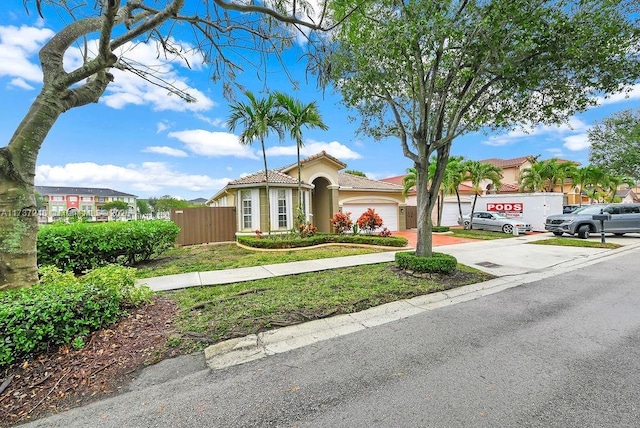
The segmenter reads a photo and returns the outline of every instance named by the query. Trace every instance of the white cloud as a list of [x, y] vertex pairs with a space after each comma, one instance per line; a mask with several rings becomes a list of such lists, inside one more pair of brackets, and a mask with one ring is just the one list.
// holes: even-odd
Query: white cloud
[[141, 151], [148, 153], [153, 153], [162, 154], [175, 157], [186, 157], [189, 155], [182, 150], [177, 149], [166, 146], [150, 146]]
[[168, 136], [179, 140], [184, 143], [188, 150], [198, 155], [212, 157], [233, 156], [239, 158], [257, 159], [257, 156], [249, 146], [243, 146], [236, 135], [225, 132], [212, 132], [199, 129], [174, 132], [170, 132]]
[[40, 28], [24, 26], [19, 27], [11, 26], [0, 26], [0, 76], [6, 76], [19, 78], [26, 82], [42, 83], [42, 73], [35, 57], [33, 62], [29, 59], [35, 56], [42, 44], [54, 35], [53, 30]]
[[[200, 70], [203, 62], [200, 55], [186, 43], [180, 42], [184, 47], [183, 57], [176, 55], [166, 55], [155, 41], [151, 40], [146, 43], [126, 43], [114, 53], [128, 64], [149, 72], [148, 77], [161, 86], [152, 83], [130, 72], [126, 72], [115, 68], [111, 70], [114, 79], [101, 98], [101, 102], [114, 109], [120, 109], [130, 104], [137, 105], [150, 105], [153, 110], [162, 111], [166, 110], [179, 111], [206, 111], [217, 104], [198, 89], [189, 85], [188, 79], [179, 75], [179, 71], [186, 70], [192, 73]], [[36, 55], [44, 43], [55, 34], [51, 29], [31, 27], [0, 26], [0, 75], [23, 79], [11, 83], [15, 86], [31, 90], [27, 82], [42, 83], [42, 74]], [[64, 69], [69, 71], [81, 66], [83, 62], [83, 55], [80, 49], [74, 47], [67, 50], [64, 57]], [[179, 96], [173, 94], [162, 85], [173, 87], [193, 97], [196, 102], [187, 102]], [[97, 51], [97, 40], [88, 40], [89, 56]], [[176, 44], [174, 39], [167, 42]]]
[[105, 187], [123, 191], [136, 192], [153, 192], [159, 194], [166, 194], [165, 189], [179, 189], [198, 192], [205, 191], [212, 194], [226, 185], [231, 180], [227, 178], [214, 179], [206, 175], [193, 175], [173, 170], [164, 162], [146, 162], [139, 165], [131, 164], [126, 166], [108, 165], [103, 165], [91, 162], [83, 163], [69, 163], [63, 166], [39, 165], [36, 169], [36, 183], [40, 185], [97, 187]]
[[578, 151], [586, 149], [590, 147], [590, 143], [588, 140], [588, 133], [580, 133], [582, 134], [573, 135], [563, 138], [564, 142], [563, 146], [567, 149], [573, 151]]
[[210, 118], [202, 114], [198, 113], [194, 115], [197, 119], [201, 120], [209, 124], [214, 127], [221, 128], [221, 127], [225, 127], [226, 123], [226, 120], [222, 118]]
[[161, 121], [163, 122], [158, 122], [156, 125], [156, 133], [158, 134], [170, 128], [172, 126], [166, 121]]
[[482, 143], [491, 146], [504, 146], [512, 144], [518, 141], [546, 135], [553, 137], [558, 137], [566, 134], [585, 131], [589, 126], [577, 117], [571, 117], [568, 122], [558, 125], [538, 125], [534, 127], [532, 124], [527, 125], [523, 125], [523, 129], [517, 129], [510, 131], [504, 135], [497, 135], [489, 137], [490, 138]]
[[[309, 139], [300, 150], [301, 156], [311, 156], [324, 151], [332, 156], [341, 160], [354, 159], [358, 159], [363, 158], [359, 153], [355, 152], [346, 146], [336, 141], [326, 143]], [[266, 149], [267, 156], [296, 156], [296, 145], [292, 146], [276, 146]]]
[[609, 96], [605, 97], [597, 97], [596, 99], [599, 105], [604, 105], [617, 103], [632, 100], [636, 100], [640, 99], [640, 82], [639, 84], [634, 85], [629, 92], [624, 92], [613, 94]]
[[28, 90], [32, 90], [35, 89], [32, 85], [28, 84], [24, 79], [20, 78], [13, 78], [9, 84], [10, 87], [16, 87]]

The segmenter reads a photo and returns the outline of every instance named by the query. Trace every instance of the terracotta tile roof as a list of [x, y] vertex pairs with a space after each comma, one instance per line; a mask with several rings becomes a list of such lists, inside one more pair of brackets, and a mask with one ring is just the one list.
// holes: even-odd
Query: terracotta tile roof
[[385, 182], [402, 186], [404, 177], [406, 177], [407, 173], [403, 175], [396, 176], [380, 179], [379, 181]]
[[[338, 169], [346, 168], [347, 165], [338, 159], [334, 157], [327, 153], [323, 150], [322, 152], [316, 154], [300, 160], [301, 165], [320, 158], [325, 157], [338, 164], [342, 167]], [[297, 162], [278, 169], [278, 170], [283, 172], [287, 172], [294, 168], [297, 168]]]
[[502, 185], [499, 190], [499, 193], [515, 193], [520, 191], [520, 186], [515, 184], [502, 184]]
[[[228, 186], [237, 185], [259, 184], [265, 182], [265, 176], [264, 171], [260, 171], [240, 178], [232, 181], [228, 183]], [[269, 183], [280, 184], [297, 184], [297, 179], [277, 170], [269, 170], [268, 173]]]
[[526, 156], [510, 159], [506, 159], [492, 158], [478, 161], [481, 163], [490, 164], [504, 169], [510, 167], [520, 166], [528, 161], [534, 160], [537, 158], [534, 156]]
[[379, 190], [402, 191], [403, 187], [399, 185], [381, 181], [373, 180], [363, 177], [345, 173], [338, 173], [338, 182], [341, 189], [346, 188], [352, 188], [358, 190]]

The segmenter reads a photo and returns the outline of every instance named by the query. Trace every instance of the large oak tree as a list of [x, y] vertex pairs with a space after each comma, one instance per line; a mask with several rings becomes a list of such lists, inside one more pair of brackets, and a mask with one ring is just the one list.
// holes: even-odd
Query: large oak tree
[[[304, 29], [299, 35], [323, 27], [324, 10], [312, 11], [308, 2], [299, 0], [272, 0], [266, 3], [218, 0], [102, 0], [78, 3], [64, 0], [24, 0], [25, 6], [42, 14], [66, 14], [68, 24], [54, 35], [39, 52], [43, 78], [42, 88], [6, 146], [0, 148], [0, 289], [31, 285], [37, 281], [36, 249], [37, 225], [34, 179], [38, 154], [49, 132], [61, 114], [71, 109], [97, 102], [113, 79], [111, 70], [116, 68], [132, 72], [166, 87], [171, 92], [189, 101], [197, 100], [150, 73], [150, 69], [127, 60], [118, 49], [129, 43], [158, 41], [159, 57], [181, 55], [194, 47], [199, 50], [214, 79], [225, 78], [232, 82], [236, 72], [245, 65], [233, 60], [243, 56], [238, 50], [245, 49], [248, 54], [278, 52], [290, 45], [295, 37], [294, 31]], [[71, 70], [63, 62], [66, 52], [78, 48], [82, 50], [83, 64]], [[188, 46], [180, 46], [178, 35], [189, 34]], [[91, 50], [95, 38], [97, 47]]]
[[[431, 216], [454, 140], [461, 135], [478, 130], [508, 128], [521, 124], [558, 123], [594, 104], [596, 95], [624, 90], [637, 81], [640, 74], [638, 59], [639, 35], [637, 24], [637, 2], [629, 0], [410, 0], [370, 0], [349, 16], [336, 32], [333, 57], [318, 67], [341, 92], [346, 104], [358, 110], [362, 132], [380, 139], [391, 137], [399, 139], [403, 154], [413, 162], [417, 173], [418, 225], [417, 256], [432, 255]], [[337, 0], [332, 3], [337, 15], [347, 14], [353, 0]], [[427, 180], [431, 156], [436, 158], [436, 169], [432, 180]]]

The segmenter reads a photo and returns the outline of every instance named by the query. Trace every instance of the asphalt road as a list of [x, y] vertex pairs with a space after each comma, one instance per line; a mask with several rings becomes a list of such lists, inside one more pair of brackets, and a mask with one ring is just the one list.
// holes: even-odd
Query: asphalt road
[[[199, 370], [178, 379], [154, 385], [153, 376], [139, 384], [134, 391], [28, 425], [54, 427], [468, 427], [635, 427], [640, 425], [640, 271], [637, 249], [620, 257], [537, 282], [526, 284], [483, 298], [443, 308], [289, 352], [218, 371]], [[171, 362], [175, 371], [189, 372], [188, 366], [199, 368], [202, 363], [191, 358]]]

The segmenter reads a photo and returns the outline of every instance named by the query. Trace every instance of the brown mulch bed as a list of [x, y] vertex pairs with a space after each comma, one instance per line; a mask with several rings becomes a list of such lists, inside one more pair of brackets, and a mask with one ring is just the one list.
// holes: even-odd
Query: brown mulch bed
[[130, 311], [130, 315], [113, 325], [93, 333], [86, 341], [86, 346], [78, 350], [68, 347], [57, 349], [31, 360], [0, 369], [0, 426], [10, 426], [83, 405], [126, 390], [128, 383], [134, 378], [141, 367], [171, 356], [166, 344], [172, 328], [171, 321], [177, 310], [175, 303], [166, 297], [155, 296], [151, 304]]

